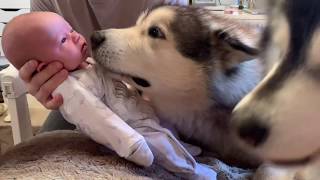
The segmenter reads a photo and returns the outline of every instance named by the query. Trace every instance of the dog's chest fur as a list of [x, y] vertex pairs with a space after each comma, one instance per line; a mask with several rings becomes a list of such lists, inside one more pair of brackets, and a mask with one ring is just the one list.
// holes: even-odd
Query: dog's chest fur
[[[190, 143], [201, 146], [207, 151], [218, 153], [223, 158], [231, 159], [241, 152], [245, 158], [250, 157], [244, 155], [245, 153], [237, 147], [230, 132], [229, 123], [231, 111], [238, 101], [259, 82], [261, 76], [260, 65], [257, 60], [242, 63], [237, 71], [232, 76], [224, 74], [220, 72], [213, 72], [193, 82], [189, 81], [188, 87], [182, 86], [174, 91], [163, 92], [148, 95], [152, 98], [153, 105], [162, 123], [176, 131], [181, 139]], [[234, 161], [242, 163], [241, 158]]]

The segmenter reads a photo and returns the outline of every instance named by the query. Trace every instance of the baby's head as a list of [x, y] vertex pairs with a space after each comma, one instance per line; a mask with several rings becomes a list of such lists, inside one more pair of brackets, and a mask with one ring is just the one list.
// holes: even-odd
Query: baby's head
[[7, 24], [3, 32], [2, 45], [5, 55], [12, 64], [18, 69], [29, 60], [34, 59], [39, 61], [43, 64], [47, 64], [54, 61], [60, 61], [68, 71], [76, 69], [88, 56], [87, 45], [85, 38], [81, 35], [73, 30], [71, 26], [59, 15], [51, 12], [32, 12], [15, 17]]

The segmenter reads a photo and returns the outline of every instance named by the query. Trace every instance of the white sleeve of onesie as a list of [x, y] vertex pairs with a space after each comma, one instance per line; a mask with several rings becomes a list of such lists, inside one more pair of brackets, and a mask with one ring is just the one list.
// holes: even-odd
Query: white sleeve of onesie
[[139, 165], [146, 166], [150, 166], [153, 161], [153, 155], [148, 146], [144, 138], [137, 132], [133, 129], [117, 115], [110, 110], [102, 101], [82, 85], [78, 80], [71, 76], [69, 76], [54, 92], [62, 95], [64, 101], [59, 110], [67, 121], [75, 125], [83, 132], [97, 142], [110, 148], [115, 151], [118, 155], [134, 162]]

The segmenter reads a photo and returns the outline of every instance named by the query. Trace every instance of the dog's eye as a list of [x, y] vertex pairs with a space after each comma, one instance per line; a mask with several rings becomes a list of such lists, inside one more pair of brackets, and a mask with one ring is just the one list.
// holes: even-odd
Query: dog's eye
[[156, 26], [153, 26], [149, 28], [148, 33], [150, 37], [155, 38], [165, 39], [165, 35], [164, 34], [160, 28]]

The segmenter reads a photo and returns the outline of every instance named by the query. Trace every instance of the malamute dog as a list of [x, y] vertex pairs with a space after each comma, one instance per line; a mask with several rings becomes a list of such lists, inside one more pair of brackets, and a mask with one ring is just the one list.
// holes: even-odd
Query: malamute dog
[[239, 103], [235, 109], [232, 122], [238, 134], [254, 152], [257, 155], [268, 161], [283, 164], [303, 164], [316, 159], [320, 152], [320, 44], [320, 0], [270, 0], [271, 13], [269, 25], [264, 34], [262, 39], [263, 61], [269, 67], [267, 75], [258, 86]]
[[234, 141], [230, 133], [229, 120], [232, 110], [239, 100], [255, 87], [261, 78], [262, 66], [258, 60], [254, 59], [259, 52], [257, 48], [260, 35], [260, 31], [238, 23], [212, 14], [208, 10], [190, 7], [162, 6], [151, 10], [141, 15], [135, 26], [125, 29], [112, 29], [95, 32], [91, 39], [94, 57], [98, 64], [114, 72], [130, 77], [128, 83], [140, 90], [150, 99], [151, 103], [162, 123], [176, 131], [180, 139], [198, 145], [211, 152], [217, 153], [218, 157], [231, 163], [245, 166], [259, 164], [259, 160], [240, 149]]
[[[236, 106], [232, 120], [232, 125], [236, 133], [248, 150], [252, 150], [253, 153], [266, 161], [280, 165], [282, 167], [272, 165], [265, 168], [260, 168], [262, 173], [259, 175], [268, 174], [273, 174], [272, 177], [277, 174], [278, 177], [273, 179], [293, 179], [316, 180], [320, 179], [320, 140], [320, 51], [320, 0], [270, 0], [270, 13], [269, 24], [264, 34], [261, 42], [262, 60], [265, 64], [267, 75], [255, 89], [249, 94]], [[284, 167], [291, 167], [288, 169], [280, 169]]]

